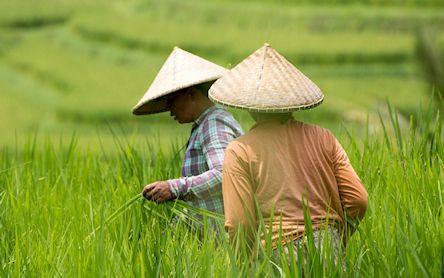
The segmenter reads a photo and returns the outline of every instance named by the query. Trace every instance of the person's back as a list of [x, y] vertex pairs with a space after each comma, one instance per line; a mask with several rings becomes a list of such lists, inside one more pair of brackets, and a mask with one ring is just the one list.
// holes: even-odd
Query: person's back
[[[292, 111], [314, 108], [323, 102], [324, 96], [319, 87], [269, 45], [265, 44], [216, 81], [209, 90], [209, 96], [214, 102], [248, 111], [257, 124], [248, 132], [237, 140], [232, 141], [226, 150], [222, 186], [225, 216], [225, 228], [229, 231], [231, 241], [244, 242], [241, 232], [239, 237], [234, 235], [245, 230], [249, 247], [256, 249], [257, 232], [262, 236], [271, 230], [273, 236], [272, 247], [277, 247], [282, 238], [277, 238], [281, 229], [286, 236], [282, 239], [285, 243], [285, 250], [300, 250], [310, 256], [315, 255], [307, 249], [307, 240], [311, 238], [321, 253], [324, 246], [331, 245], [326, 252], [345, 268], [341, 248], [342, 228], [347, 226], [343, 211], [357, 221], [364, 216], [367, 205], [367, 193], [349, 161], [345, 152], [331, 133], [324, 129], [294, 121], [291, 116]], [[310, 211], [310, 216], [305, 219], [312, 222], [313, 234], [305, 235], [304, 231], [309, 228], [304, 220], [305, 211]], [[260, 229], [259, 218], [263, 218], [265, 225], [270, 226], [266, 231]], [[274, 248], [275, 255], [279, 255], [279, 248]], [[305, 210], [304, 202], [310, 210]]]
[[[273, 212], [273, 237], [277, 238], [280, 226], [285, 235], [295, 239], [304, 233], [304, 204], [308, 204], [312, 223], [315, 230], [320, 228], [327, 219], [331, 226], [339, 226], [344, 224], [343, 205], [347, 213], [354, 218], [361, 218], [366, 209], [367, 197], [365, 190], [350, 164], [344, 151], [332, 134], [328, 130], [315, 126], [306, 124], [291, 119], [282, 123], [278, 121], [266, 121], [257, 123], [248, 133], [234, 141], [227, 148], [225, 160], [229, 166], [224, 173], [224, 189], [230, 186], [230, 179], [236, 184], [234, 194], [225, 196], [230, 200], [239, 196], [244, 202], [241, 208], [232, 206], [226, 208], [226, 226], [230, 229], [235, 223], [230, 224], [231, 215], [240, 213], [247, 205], [249, 210], [253, 209], [253, 204], [246, 200], [251, 200], [253, 194], [257, 199], [265, 224], [269, 225]], [[251, 174], [247, 178], [251, 180], [247, 188], [239, 188], [238, 176], [247, 173]]]

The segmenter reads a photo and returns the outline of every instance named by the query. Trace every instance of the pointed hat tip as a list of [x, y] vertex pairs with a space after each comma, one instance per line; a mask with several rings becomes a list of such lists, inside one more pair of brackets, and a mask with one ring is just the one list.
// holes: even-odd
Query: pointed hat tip
[[268, 43], [264, 43], [264, 47], [270, 47], [270, 44]]

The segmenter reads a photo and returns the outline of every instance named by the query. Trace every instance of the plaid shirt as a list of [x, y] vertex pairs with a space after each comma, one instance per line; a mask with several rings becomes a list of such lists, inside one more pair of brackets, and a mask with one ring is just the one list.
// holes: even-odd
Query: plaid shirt
[[181, 170], [182, 178], [168, 180], [173, 197], [185, 200], [192, 206], [223, 214], [223, 203], [221, 187], [222, 179], [222, 171], [225, 147], [235, 138], [243, 134], [243, 132], [239, 124], [230, 113], [221, 108], [213, 106], [202, 113], [193, 125], [190, 137], [187, 146]]

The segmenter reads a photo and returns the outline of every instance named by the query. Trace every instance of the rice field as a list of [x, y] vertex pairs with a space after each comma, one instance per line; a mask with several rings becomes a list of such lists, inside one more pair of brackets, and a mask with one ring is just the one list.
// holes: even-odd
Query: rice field
[[[140, 198], [139, 193], [147, 183], [179, 176], [183, 147], [191, 126], [176, 124], [166, 113], [147, 117], [133, 117], [129, 111], [143, 94], [173, 47], [177, 45], [229, 69], [267, 41], [321, 87], [326, 101], [317, 109], [294, 113], [295, 118], [330, 128], [342, 143], [369, 194], [369, 206], [366, 216], [345, 249], [346, 277], [444, 277], [444, 178], [443, 117], [432, 97], [433, 87], [426, 79], [417, 54], [417, 30], [427, 30], [444, 58], [444, 15], [441, 1], [389, 0], [360, 2], [349, 0], [329, 2], [325, 1], [239, 1], [115, 0], [111, 1], [33, 0], [10, 1], [0, 0], [0, 170], [0, 277], [298, 277], [302, 269], [311, 277], [342, 277], [339, 268], [322, 260], [322, 254], [313, 254], [299, 265], [288, 268], [283, 258], [275, 260], [267, 245], [252, 258], [240, 246], [231, 246], [225, 235], [216, 233], [207, 225], [210, 220], [222, 225], [221, 216], [195, 210], [180, 201], [157, 205]], [[230, 109], [246, 131], [252, 124], [252, 119], [245, 113]], [[191, 224], [200, 213], [204, 216], [204, 232], [197, 232]]]
[[[250, 258], [229, 244], [224, 236], [216, 235], [214, 230], [206, 229], [200, 234], [188, 227], [191, 209], [180, 203], [155, 204], [138, 196], [144, 184], [179, 174], [180, 157], [172, 155], [181, 147], [175, 144], [163, 149], [147, 138], [142, 148], [135, 148], [136, 143], [121, 135], [115, 135], [115, 150], [104, 149], [100, 154], [78, 146], [76, 135], [69, 141], [56, 142], [51, 139], [40, 145], [31, 137], [22, 152], [6, 147], [1, 150], [0, 180], [0, 275], [6, 277], [53, 276], [82, 277], [98, 276], [131, 277], [253, 277], [296, 276], [298, 270], [286, 268], [285, 264], [273, 263], [271, 254], [264, 249], [257, 258]], [[369, 193], [369, 209], [358, 230], [347, 245], [346, 254], [347, 277], [439, 277], [443, 274], [444, 222], [443, 183], [444, 158], [442, 119], [433, 112], [413, 120], [411, 130], [400, 130], [395, 113], [390, 115], [393, 122], [380, 122], [386, 132], [384, 136], [369, 135], [362, 140], [349, 133], [349, 138], [343, 141], [351, 160]], [[317, 277], [340, 276], [339, 272], [326, 271], [322, 264], [313, 259], [306, 262], [304, 272]], [[174, 215], [181, 215], [177, 225], [171, 225]]]
[[[113, 146], [112, 135], [107, 132], [109, 125], [122, 126], [125, 132], [141, 138], [153, 133], [166, 138], [186, 136], [189, 127], [169, 128], [175, 123], [165, 115], [138, 118], [131, 115], [130, 110], [146, 90], [169, 53], [176, 45], [228, 68], [232, 67], [267, 41], [317, 83], [326, 95], [326, 101], [315, 116], [304, 114], [304, 119], [326, 126], [339, 133], [340, 123], [364, 125], [368, 114], [373, 125], [378, 122], [378, 112], [388, 98], [408, 122], [409, 115], [417, 113], [419, 104], [427, 105], [433, 89], [425, 79], [416, 54], [416, 30], [423, 28], [431, 31], [434, 38], [443, 40], [444, 18], [441, 5], [418, 5], [413, 1], [400, 5], [389, 5], [397, 1], [383, 1], [366, 5], [343, 4], [327, 5], [272, 3], [268, 1], [179, 1], [175, 0], [155, 1], [110, 1], [28, 0], [12, 2], [4, 0], [0, 2], [0, 119], [0, 129], [9, 131], [0, 134], [0, 144], [12, 147], [18, 139], [22, 145], [28, 136], [32, 136], [35, 132], [68, 140], [75, 130], [80, 144], [101, 148], [96, 133], [101, 132], [102, 144]], [[235, 112], [244, 128], [248, 129], [252, 121], [244, 114]]]

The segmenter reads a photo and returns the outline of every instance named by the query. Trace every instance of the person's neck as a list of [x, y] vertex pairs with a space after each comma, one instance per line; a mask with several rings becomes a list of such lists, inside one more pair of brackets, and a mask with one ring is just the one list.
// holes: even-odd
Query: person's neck
[[290, 119], [292, 119], [292, 117], [291, 113], [256, 113], [252, 112], [254, 113], [250, 113], [256, 123], [259, 123], [272, 121], [285, 122]]
[[203, 102], [197, 107], [195, 115], [194, 120], [195, 121], [209, 108], [215, 105], [211, 102], [210, 103], [206, 102]]

